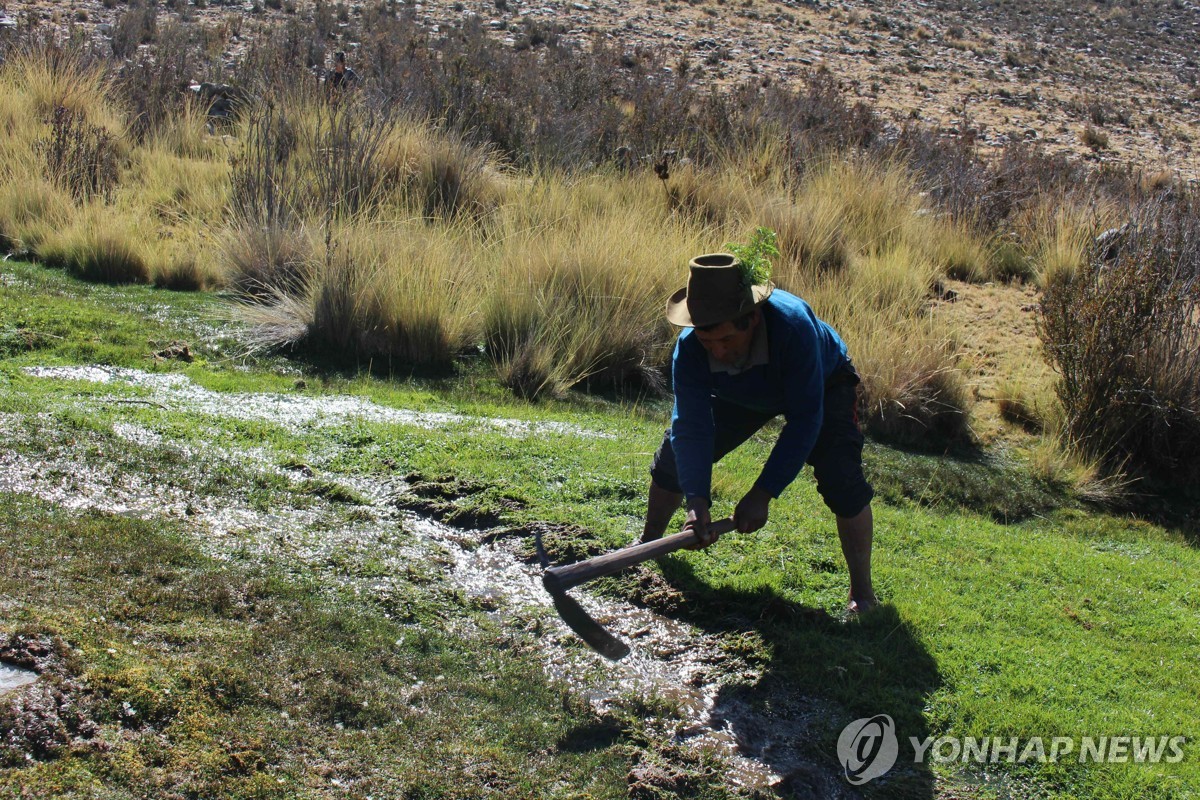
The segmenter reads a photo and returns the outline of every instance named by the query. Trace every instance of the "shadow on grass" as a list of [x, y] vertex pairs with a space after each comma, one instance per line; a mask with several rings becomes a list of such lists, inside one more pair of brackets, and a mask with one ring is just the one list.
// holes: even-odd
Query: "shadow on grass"
[[893, 505], [914, 504], [950, 510], [959, 509], [989, 516], [994, 520], [1005, 524], [1019, 522], [1072, 503], [1064, 490], [1048, 484], [1003, 457], [980, 451], [949, 452], [940, 454], [898, 448], [869, 442], [864, 455], [864, 469], [879, 498]]
[[1131, 494], [1122, 498], [1112, 507], [1097, 509], [1119, 515], [1126, 514], [1132, 518], [1159, 526], [1182, 537], [1193, 547], [1200, 547], [1200, 487], [1188, 489], [1167, 486], [1147, 481], [1133, 485]]
[[[727, 722], [742, 752], [767, 764], [785, 779], [777, 788], [782, 798], [811, 798], [866, 797], [931, 798], [936, 794], [934, 777], [925, 765], [914, 764], [910, 736], [922, 742], [930, 734], [922, 711], [943, 682], [936, 663], [895, 608], [887, 604], [855, 621], [844, 623], [829, 616], [823, 609], [805, 607], [768, 588], [753, 590], [711, 587], [698, 578], [687, 560], [668, 557], [661, 562], [664, 576], [686, 598], [678, 615], [701, 628], [728, 638], [735, 653], [761, 666], [762, 675], [756, 685], [730, 684], [720, 690], [711, 713], [715, 729]], [[893, 718], [900, 751], [895, 766], [883, 776], [857, 788], [848, 782], [837, 752], [838, 735], [853, 721], [885, 714]]]
[[1067, 488], [1038, 478], [1020, 464], [997, 452], [956, 450], [940, 454], [868, 442], [864, 457], [864, 469], [879, 498], [896, 507], [911, 504], [945, 510], [960, 510], [985, 515], [1002, 524], [1017, 523], [1064, 508], [1077, 508], [1097, 513], [1125, 516], [1153, 524], [1184, 537], [1192, 546], [1200, 546], [1200, 488], [1183, 489], [1144, 479], [1133, 481], [1125, 491], [1101, 498], [1073, 497]]

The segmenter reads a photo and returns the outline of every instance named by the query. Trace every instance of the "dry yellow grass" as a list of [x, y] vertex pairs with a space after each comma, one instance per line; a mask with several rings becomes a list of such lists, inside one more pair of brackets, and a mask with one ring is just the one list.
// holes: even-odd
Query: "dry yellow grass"
[[0, 245], [6, 245], [19, 252], [35, 252], [49, 235], [65, 226], [75, 216], [76, 210], [69, 194], [41, 177], [25, 174], [19, 179], [10, 175], [9, 179], [0, 181]]
[[1044, 405], [1054, 374], [1045, 362], [1037, 332], [1037, 313], [1038, 291], [1033, 285], [1014, 283], [973, 284], [948, 280], [945, 285], [957, 295], [957, 301], [937, 303], [934, 312], [953, 332], [968, 389], [976, 402], [973, 424], [980, 439], [989, 443], [1019, 434], [1003, 419], [1000, 407], [1004, 393], [1014, 394], [1013, 385], [1020, 387], [1020, 395], [1027, 398], [1043, 398], [1037, 401]]
[[67, 226], [47, 233], [44, 240], [34, 249], [39, 258], [49, 264], [61, 267], [86, 280], [107, 283], [144, 283], [150, 280], [152, 273], [150, 247], [141, 235], [135, 221], [115, 207], [94, 203], [82, 209]]
[[112, 87], [100, 66], [88, 65], [80, 53], [72, 50], [48, 47], [18, 49], [6, 62], [0, 73], [0, 96], [10, 96], [4, 104], [16, 103], [22, 106], [27, 120], [43, 123], [47, 122], [56, 108], [62, 107], [82, 115], [90, 123], [101, 127], [119, 137], [125, 133], [125, 114], [116, 101]]
[[[205, 288], [227, 281], [261, 299], [255, 313], [283, 341], [304, 337], [333, 348], [412, 363], [445, 364], [481, 342], [505, 383], [525, 394], [556, 393], [577, 385], [656, 385], [675, 336], [662, 314], [665, 297], [685, 281], [688, 259], [743, 238], [759, 224], [778, 230], [781, 250], [775, 282], [810, 298], [850, 342], [874, 402], [873, 419], [911, 438], [920, 426], [960, 427], [965, 403], [947, 326], [927, 312], [929, 287], [947, 269], [975, 275], [985, 249], [980, 241], [929, 212], [904, 166], [836, 155], [799, 168], [785, 159], [781, 140], [765, 139], [713, 168], [677, 167], [666, 185], [645, 174], [512, 174], [485, 151], [420, 121], [381, 117], [351, 102], [333, 102], [309, 89], [291, 92], [235, 131], [232, 149], [207, 133], [198, 108], [187, 106], [129, 154], [115, 194], [60, 208], [61, 197], [43, 186], [21, 196], [0, 194], [0, 227], [20, 229], [42, 258], [102, 280], [146, 280], [177, 288]], [[0, 119], [17, 131], [35, 110], [62, 100], [116, 133], [124, 130], [120, 110], [106, 101], [103, 81], [71, 61], [33, 59], [4, 67], [2, 80], [37, 84], [20, 102], [0, 99]], [[278, 224], [229, 217], [229, 199], [241, 186], [286, 198], [288, 215]], [[1, 151], [0, 169], [15, 170], [38, 134], [26, 129]], [[275, 160], [270, 175], [253, 173], [254, 158]], [[54, 227], [39, 232], [29, 226], [54, 218]]]
[[1030, 258], [1038, 286], [1044, 286], [1057, 275], [1073, 275], [1086, 263], [1094, 238], [1102, 231], [1116, 224], [1117, 216], [1115, 208], [1092, 201], [1085, 202], [1069, 197], [1061, 199], [1045, 198], [1026, 209], [1014, 222], [1019, 236], [1029, 243]]
[[704, 249], [717, 249], [721, 240], [687, 219], [669, 216], [655, 188], [643, 179], [598, 175], [570, 183], [547, 175], [527, 185], [524, 199], [500, 208], [493, 226], [497, 236], [481, 269], [484, 331], [490, 354], [497, 362], [503, 379], [523, 394], [562, 390], [586, 380], [605, 384], [654, 383], [657, 368], [665, 362], [672, 335], [662, 316], [666, 296], [686, 280], [686, 261]]

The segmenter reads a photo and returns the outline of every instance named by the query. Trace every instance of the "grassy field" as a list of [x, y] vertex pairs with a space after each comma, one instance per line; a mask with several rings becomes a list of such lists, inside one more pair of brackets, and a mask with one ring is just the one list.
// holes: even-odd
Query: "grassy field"
[[[840, 621], [847, 586], [835, 533], [810, 479], [802, 478], [775, 504], [766, 530], [603, 582], [593, 595], [609, 609], [640, 605], [687, 628], [679, 641], [713, 649], [697, 678], [717, 709], [736, 718], [742, 750], [787, 779], [774, 789], [737, 787], [737, 759], [688, 735], [691, 695], [672, 684], [690, 651], [648, 635], [639, 647], [666, 679], [640, 683], [582, 652], [543, 605], [518, 602], [515, 583], [481, 588], [464, 580], [472, 555], [531, 558], [530, 530], [541, 525], [554, 558], [565, 561], [625, 543], [639, 530], [648, 463], [670, 410], [662, 401], [613, 400], [573, 393], [534, 404], [515, 399], [486, 364], [466, 358], [436, 377], [388, 373], [372, 363], [295, 361], [248, 352], [223, 300], [213, 295], [85, 284], [54, 270], [7, 261], [0, 276], [0, 421], [5, 440], [0, 515], [0, 648], [42, 672], [34, 687], [0, 701], [0, 793], [36, 797], [718, 797], [820, 794], [840, 772], [834, 745], [847, 722], [883, 712], [894, 717], [908, 761], [861, 790], [869, 797], [1185, 798], [1195, 796], [1200, 587], [1194, 520], [1173, 526], [1090, 510], [1002, 446], [961, 458], [926, 456], [869, 443], [867, 467], [877, 488], [877, 583], [886, 607], [854, 623]], [[1179, 763], [912, 764], [908, 739], [944, 736], [1185, 736]], [[772, 442], [768, 431], [716, 468], [715, 511], [728, 511], [753, 479]], [[430, 540], [420, 516], [448, 520], [447, 538]]]

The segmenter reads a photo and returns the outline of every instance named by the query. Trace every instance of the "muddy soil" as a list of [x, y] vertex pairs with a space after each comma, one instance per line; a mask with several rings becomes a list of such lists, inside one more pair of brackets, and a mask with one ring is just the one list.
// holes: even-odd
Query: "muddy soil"
[[63, 641], [44, 636], [13, 634], [0, 642], [0, 765], [21, 763], [28, 760], [52, 758], [67, 750], [103, 749], [105, 745], [97, 737], [101, 729], [92, 716], [93, 697], [79, 674], [70, 647]]

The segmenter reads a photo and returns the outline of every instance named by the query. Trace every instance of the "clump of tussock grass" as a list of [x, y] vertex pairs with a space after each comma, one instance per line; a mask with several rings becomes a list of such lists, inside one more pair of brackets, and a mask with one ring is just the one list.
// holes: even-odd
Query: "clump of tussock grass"
[[343, 220], [386, 212], [417, 213], [434, 220], [481, 216], [496, 204], [498, 174], [486, 149], [467, 144], [460, 135], [434, 132], [431, 127], [375, 110], [359, 94], [331, 95], [309, 87], [290, 90], [270, 98], [248, 113], [242, 149], [235, 160], [232, 176], [234, 210], [238, 219], [260, 225], [291, 226], [313, 221]]
[[280, 295], [301, 296], [307, 290], [313, 266], [317, 259], [317, 246], [311, 233], [307, 229], [244, 223], [223, 230], [218, 246], [228, 284], [241, 296], [249, 299], [261, 297], [272, 299]]
[[939, 224], [939, 234], [933, 238], [932, 259], [940, 271], [952, 278], [970, 282], [982, 282], [989, 279], [987, 247], [978, 235], [974, 234], [966, 225], [952, 220], [947, 220]]
[[[840, 220], [839, 228], [851, 250], [868, 254], [879, 253], [900, 242], [922, 243], [927, 233], [919, 194], [907, 170], [902, 164], [848, 158], [830, 160], [806, 173], [801, 181], [793, 207], [798, 210], [821, 206], [828, 208], [813, 215], [831, 214]], [[786, 245], [789, 241], [810, 242], [814, 240], [813, 235], [789, 237], [781, 230], [781, 241]]]
[[68, 193], [43, 178], [26, 174], [17, 177], [9, 173], [8, 179], [0, 182], [0, 248], [26, 253], [34, 251], [45, 241], [46, 237], [66, 224], [75, 214], [74, 202]]
[[59, 267], [84, 280], [112, 284], [148, 282], [151, 273], [142, 234], [131, 220], [110, 207], [93, 205], [86, 208], [65, 228], [47, 233], [43, 241], [36, 246], [34, 251], [38, 258], [51, 266]]
[[1110, 204], [1068, 196], [1056, 201], [1047, 197], [1016, 214], [1013, 223], [1019, 237], [1026, 242], [1028, 273], [1019, 277], [1032, 279], [1043, 288], [1052, 282], [1070, 279], [1089, 265], [1095, 236], [1114, 222], [1117, 216]]
[[1127, 508], [1136, 496], [1136, 482], [1119, 471], [1113, 472], [1107, 469], [1097, 460], [1087, 458], [1080, 449], [1051, 434], [1039, 438], [1027, 454], [1026, 461], [1033, 475], [1049, 485], [1062, 487], [1079, 500], [1106, 508]]
[[1040, 406], [1039, 399], [1025, 382], [1018, 377], [1009, 377], [1000, 382], [997, 386], [994, 399], [1001, 417], [1032, 432], [1041, 432], [1045, 426], [1046, 410]]
[[[615, 203], [600, 213], [591, 208], [597, 192], [615, 185], [611, 181], [590, 182], [575, 195], [575, 203], [553, 190], [532, 199], [543, 204], [532, 214], [544, 214], [542, 226], [513, 228], [505, 237], [503, 250], [496, 250], [482, 311], [485, 347], [504, 383], [523, 396], [555, 394], [585, 383], [595, 388], [660, 389], [661, 371], [669, 353], [671, 330], [662, 315], [666, 295], [687, 278], [682, 266], [704, 246], [696, 228], [662, 218], [654, 203]], [[530, 205], [514, 213], [523, 222], [530, 213]]]
[[143, 144], [153, 150], [170, 154], [179, 158], [200, 161], [228, 163], [227, 145], [223, 143], [220, 137], [208, 131], [209, 120], [201, 99], [189, 96], [181, 100], [171, 112], [160, 112], [160, 117], [154, 126], [147, 131], [142, 140]]
[[785, 274], [795, 270], [811, 273], [844, 269], [857, 257], [876, 257], [898, 246], [931, 252], [933, 263], [939, 271], [976, 276], [982, 274], [985, 254], [982, 242], [963, 225], [933, 215], [924, 204], [913, 177], [904, 164], [846, 155], [820, 158], [799, 171], [786, 161], [786, 153], [777, 147], [755, 146], [742, 155], [730, 155], [720, 167], [705, 170], [691, 165], [672, 172], [667, 185], [668, 206], [699, 224], [740, 227], [761, 224], [776, 231]]
[[200, 291], [210, 289], [220, 285], [219, 274], [210, 269], [200, 258], [183, 254], [178, 254], [166, 263], [153, 267], [151, 281], [155, 287], [179, 291]]
[[1044, 397], [1039, 393], [1032, 400], [1032, 408], [1038, 421], [1037, 438], [1024, 454], [1032, 475], [1049, 485], [1061, 487], [1082, 501], [1110, 508], [1126, 507], [1135, 497], [1137, 480], [1126, 474], [1124, 470], [1107, 467], [1102, 459], [1091, 455], [1077, 442], [1072, 440], [1066, 426], [1067, 416], [1053, 389], [1049, 389], [1049, 397]]
[[402, 363], [445, 368], [477, 339], [473, 310], [474, 300], [470, 283], [471, 270], [450, 230], [426, 227], [415, 221], [388, 225], [359, 223], [334, 227], [325, 246], [316, 247], [305, 263], [306, 276], [303, 285], [287, 292], [275, 291], [260, 299], [262, 307], [248, 306], [243, 316], [259, 327], [254, 339], [262, 345], [303, 344], [369, 358], [392, 358]]
[[37, 175], [57, 184], [82, 204], [93, 196], [110, 197], [118, 182], [120, 169], [129, 151], [123, 139], [125, 129], [122, 110], [112, 97], [111, 86], [101, 65], [90, 61], [80, 52], [42, 43], [19, 47], [0, 67], [0, 123], [7, 134], [0, 138], [0, 175], [15, 180], [28, 180]]
[[899, 251], [892, 260], [881, 260], [872, 268], [881, 272], [870, 280], [856, 281], [850, 273], [823, 276], [800, 291], [821, 317], [829, 322], [845, 340], [863, 382], [864, 426], [874, 437], [897, 444], [925, 449], [970, 444], [974, 439], [969, 426], [970, 399], [957, 363], [950, 330], [937, 318], [913, 310], [916, 293], [907, 277], [897, 282], [899, 289], [888, 303], [880, 302], [871, 286], [885, 281], [882, 270], [906, 269]]
[[988, 271], [991, 278], [996, 280], [1025, 282], [1034, 280], [1037, 274], [1034, 262], [1028, 252], [1027, 245], [1015, 235], [1010, 233], [995, 237], [990, 244], [988, 258]]
[[131, 204], [147, 210], [162, 228], [187, 228], [211, 230], [222, 224], [227, 213], [230, 188], [229, 176], [230, 170], [227, 160], [179, 156], [170, 150], [160, 147], [157, 142], [135, 152], [131, 170], [130, 190], [125, 193]]
[[200, 235], [194, 235], [189, 238], [163, 238], [153, 244], [150, 266], [150, 280], [156, 287], [182, 291], [204, 291], [226, 286], [226, 276], [219, 261], [219, 256], [211, 239]]
[[920, 318], [926, 309], [930, 287], [940, 273], [928, 256], [906, 243], [901, 242], [887, 249], [874, 252], [854, 259], [848, 268], [851, 273], [850, 279], [861, 303], [882, 313], [896, 314], [908, 318]]
[[395, 206], [407, 213], [416, 213], [430, 219], [483, 218], [493, 211], [503, 199], [506, 186], [490, 149], [469, 144], [461, 135], [450, 132], [437, 132], [431, 123], [399, 117], [390, 124], [379, 148], [377, 162], [385, 195], [384, 204]]
[[125, 134], [125, 117], [102, 63], [94, 61], [81, 50], [44, 43], [31, 43], [12, 52], [0, 70], [0, 95], [9, 94], [22, 99], [33, 119], [43, 123], [52, 118], [56, 109], [62, 108], [78, 116], [87, 123], [105, 130], [119, 140]]

